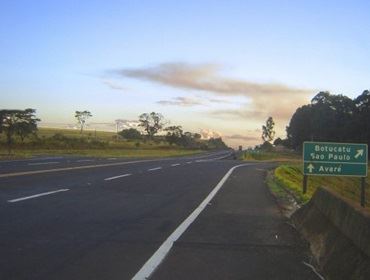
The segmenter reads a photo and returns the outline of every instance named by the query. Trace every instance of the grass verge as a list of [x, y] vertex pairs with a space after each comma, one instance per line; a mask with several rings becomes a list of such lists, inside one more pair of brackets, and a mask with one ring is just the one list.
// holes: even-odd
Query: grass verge
[[[360, 178], [350, 177], [308, 176], [307, 194], [302, 194], [302, 182], [303, 180], [302, 165], [294, 164], [284, 164], [276, 168], [273, 172], [273, 176], [272, 180], [274, 184], [273, 186], [270, 182], [269, 186], [272, 192], [279, 194], [279, 192], [285, 190], [292, 194], [299, 204], [303, 204], [310, 200], [311, 197], [319, 186], [325, 186], [335, 191], [341, 195], [358, 203], [360, 200]], [[366, 178], [366, 204], [368, 208], [370, 205], [370, 189], [369, 178]]]
[[200, 150], [193, 150], [171, 149], [78, 149], [74, 150], [58, 149], [18, 149], [13, 151], [11, 156], [7, 155], [5, 150], [0, 150], [0, 159], [28, 158], [30, 157], [43, 155], [41, 156], [70, 155], [77, 156], [100, 157], [111, 157], [134, 158], [144, 158], [165, 157], [169, 157], [191, 155], [203, 152]]
[[246, 151], [241, 154], [241, 159], [247, 161], [268, 161], [289, 162], [297, 162], [301, 160], [301, 154], [300, 154], [293, 152], [273, 152], [253, 151]]
[[16, 137], [11, 150], [11, 155], [8, 155], [8, 151], [5, 144], [4, 135], [0, 133], [0, 159], [18, 159], [36, 156], [72, 155], [77, 156], [102, 157], [144, 158], [165, 157], [169, 157], [191, 155], [204, 152], [197, 148], [184, 148], [179, 146], [171, 145], [166, 142], [159, 139], [151, 140], [140, 139], [136, 140], [132, 140], [116, 139], [116, 133], [101, 131], [84, 131], [82, 135], [78, 130], [69, 129], [39, 128], [36, 138], [27, 138], [23, 143]]

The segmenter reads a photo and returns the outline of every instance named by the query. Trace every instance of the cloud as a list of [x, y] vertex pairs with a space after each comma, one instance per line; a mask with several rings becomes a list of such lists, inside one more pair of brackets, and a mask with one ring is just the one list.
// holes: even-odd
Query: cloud
[[237, 116], [241, 118], [248, 119], [252, 118], [260, 120], [272, 116], [276, 119], [285, 120], [287, 121], [298, 107], [308, 102], [311, 96], [314, 91], [310, 89], [302, 89], [288, 86], [276, 83], [256, 83], [245, 80], [228, 78], [220, 75], [222, 68], [220, 65], [210, 64], [164, 63], [153, 67], [132, 69], [123, 69], [116, 71], [122, 77], [138, 79], [157, 83], [185, 90], [194, 90], [207, 92], [215, 95], [227, 97], [240, 96], [248, 98], [250, 102], [242, 108], [238, 110], [229, 110], [218, 111], [210, 115], [219, 116]]
[[212, 103], [231, 103], [230, 101], [223, 99], [209, 98], [208, 97], [208, 101]]
[[190, 97], [176, 97], [169, 100], [161, 100], [156, 102], [157, 104], [164, 105], [169, 105], [187, 107], [196, 106], [200, 105], [209, 106], [210, 103], [227, 104], [232, 103], [227, 100], [211, 98], [196, 97], [198, 98]]
[[298, 89], [279, 84], [263, 84], [250, 82], [242, 80], [232, 79], [219, 76], [218, 72], [223, 68], [219, 65], [213, 64], [202, 64], [196, 65], [181, 63], [165, 63], [154, 67], [138, 69], [124, 69], [117, 71], [121, 75], [127, 77], [151, 81], [158, 82], [167, 85], [179, 88], [200, 90], [217, 93], [224, 95], [234, 95], [251, 96], [261, 94], [267, 94], [269, 95], [279, 93], [295, 93], [293, 94], [312, 92], [302, 89]]
[[162, 100], [155, 102], [161, 105], [170, 105], [186, 107], [194, 106], [198, 105], [202, 105], [204, 104], [201, 100], [193, 98], [183, 97], [176, 97], [170, 100]]
[[134, 120], [116, 119], [113, 125], [116, 127], [118, 126], [118, 130], [119, 129], [138, 128], [139, 122], [140, 121]]
[[110, 89], [122, 91], [124, 91], [128, 90], [128, 89], [117, 84], [109, 80], [103, 80], [103, 82], [102, 80], [103, 84], [107, 85]]
[[246, 136], [238, 134], [233, 134], [235, 135], [224, 136], [225, 139], [230, 140], [235, 140], [252, 141], [256, 141], [260, 140], [260, 137], [250, 136]]
[[202, 137], [202, 139], [218, 138], [223, 136], [222, 135], [220, 132], [208, 129], [202, 129], [201, 128], [200, 133]]

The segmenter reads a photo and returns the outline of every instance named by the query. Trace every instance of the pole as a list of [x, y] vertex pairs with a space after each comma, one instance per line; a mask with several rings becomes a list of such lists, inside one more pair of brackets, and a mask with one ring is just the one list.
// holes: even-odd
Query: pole
[[365, 177], [361, 177], [361, 206], [364, 207], [365, 207]]
[[308, 179], [307, 175], [304, 175], [303, 180], [303, 193], [304, 195], [307, 191], [307, 179]]

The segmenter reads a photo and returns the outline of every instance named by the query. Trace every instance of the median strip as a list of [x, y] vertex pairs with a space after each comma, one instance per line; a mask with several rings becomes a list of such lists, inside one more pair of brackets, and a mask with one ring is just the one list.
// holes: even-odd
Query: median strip
[[62, 189], [58, 190], [49, 192], [42, 193], [30, 196], [18, 198], [16, 199], [8, 200], [9, 203], [13, 203], [21, 201], [35, 198], [48, 195], [56, 193], [61, 192], [69, 191], [69, 189]]
[[43, 165], [54, 164], [58, 164], [61, 162], [38, 162], [36, 163], [28, 163], [28, 165], [32, 166], [39, 165]]
[[80, 160], [75, 161], [79, 163], [84, 162], [91, 162], [95, 160], [92, 159], [84, 159]]
[[133, 174], [122, 174], [124, 175], [120, 175], [104, 179], [106, 181], [108, 181], [124, 177], [130, 176]]

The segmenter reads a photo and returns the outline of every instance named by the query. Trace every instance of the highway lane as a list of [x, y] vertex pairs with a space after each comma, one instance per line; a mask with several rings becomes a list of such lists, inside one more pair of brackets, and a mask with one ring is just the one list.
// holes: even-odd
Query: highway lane
[[230, 153], [230, 151], [226, 150], [222, 151], [204, 153], [188, 156], [153, 159], [147, 158], [99, 158], [85, 157], [67, 156], [45, 157], [38, 157], [27, 159], [9, 161], [9, 160], [0, 161], [0, 175], [10, 173], [43, 170], [47, 170], [83, 166], [87, 166], [107, 164], [116, 164], [135, 161], [164, 161], [181, 160], [179, 161], [188, 160], [198, 160], [221, 157]]
[[[179, 165], [168, 164], [161, 169], [149, 170], [158, 167], [158, 162], [145, 162], [135, 166], [131, 165], [99, 168], [98, 172], [90, 169], [4, 178], [0, 179], [0, 218], [1, 222], [0, 233], [0, 279], [129, 279], [140, 267], [155, 249], [182, 220], [196, 207], [233, 163], [184, 161]], [[62, 192], [12, 203], [7, 201], [50, 191], [62, 188], [70, 190]], [[103, 180], [121, 172], [132, 172], [131, 176], [108, 181]]]
[[[123, 165], [105, 166], [94, 168], [69, 170], [56, 172], [0, 178], [0, 279], [130, 279], [142, 268], [145, 263], [182, 222], [190, 215], [209, 194], [231, 168], [240, 163], [230, 160], [211, 160], [227, 155], [218, 153], [204, 158], [195, 157], [177, 158], [167, 160], [146, 161]], [[184, 267], [175, 260], [168, 265], [165, 261], [159, 269], [159, 274], [154, 275], [156, 279], [171, 279], [160, 275], [167, 275], [168, 271], [177, 268], [184, 272]], [[260, 200], [255, 190], [263, 183], [263, 177], [251, 181], [255, 188], [250, 189], [250, 200]], [[251, 176], [256, 173], [256, 163], [242, 168]], [[245, 229], [238, 225], [233, 231], [240, 232]], [[223, 236], [221, 223], [216, 230]], [[265, 211], [269, 212], [272, 206], [270, 201]], [[194, 235], [202, 235], [202, 231], [196, 230]], [[302, 253], [293, 256], [302, 258]], [[208, 235], [210, 229], [203, 228]], [[247, 224], [253, 227], [253, 220]], [[229, 180], [235, 180], [233, 174]], [[259, 168], [267, 166], [259, 164]], [[209, 219], [203, 225], [208, 225]], [[231, 228], [233, 224], [226, 224]]]
[[[22, 197], [36, 195], [41, 193], [55, 191], [60, 189], [92, 186], [95, 184], [102, 184], [102, 181], [114, 181], [120, 179], [120, 176], [125, 175], [136, 176], [148, 172], [153, 172], [156, 170], [150, 170], [160, 167], [163, 169], [170, 168], [177, 168], [184, 165], [212, 161], [229, 155], [230, 151], [224, 151], [205, 155], [201, 155], [189, 157], [169, 158], [133, 161], [124, 161], [112, 164], [110, 163], [99, 165], [99, 167], [85, 168], [83, 167], [91, 167], [91, 165], [67, 166], [63, 168], [78, 168], [82, 167], [82, 169], [75, 169], [53, 172], [40, 173], [27, 175], [16, 176], [0, 177], [0, 204], [5, 201]], [[19, 173], [8, 173], [12, 175]], [[50, 169], [44, 169], [46, 172]], [[36, 170], [41, 172], [44, 170]]]

